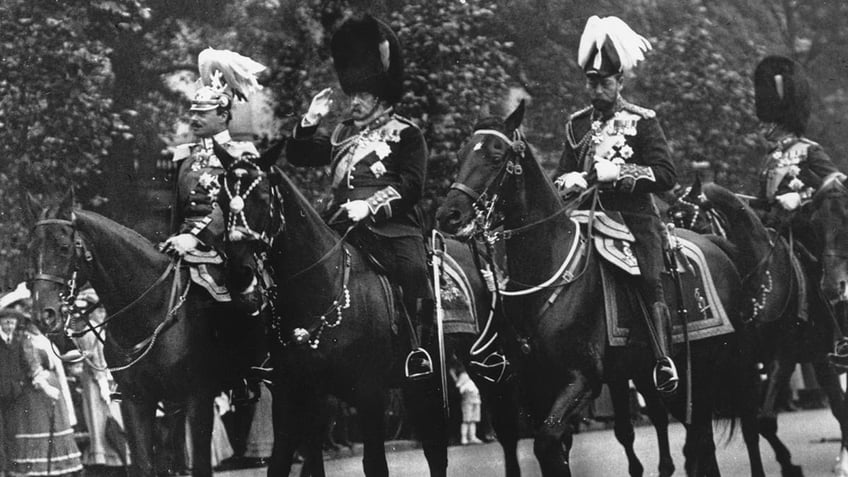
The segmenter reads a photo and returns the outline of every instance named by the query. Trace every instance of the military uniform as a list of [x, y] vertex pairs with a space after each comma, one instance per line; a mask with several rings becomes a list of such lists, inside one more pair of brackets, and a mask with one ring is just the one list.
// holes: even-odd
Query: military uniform
[[591, 106], [572, 115], [566, 126], [566, 142], [557, 175], [575, 171], [591, 171], [596, 160], [607, 160], [620, 164], [619, 178], [612, 185], [600, 187], [600, 208], [620, 212], [625, 222], [636, 237], [633, 250], [639, 263], [644, 281], [643, 291], [645, 299], [651, 303], [663, 300], [662, 294], [661, 273], [664, 267], [662, 246], [664, 242], [663, 226], [651, 194], [670, 190], [676, 182], [676, 171], [670, 157], [666, 139], [653, 111], [620, 100], [611, 117], [601, 118]]
[[174, 151], [173, 161], [178, 163], [178, 175], [176, 185], [176, 198], [171, 230], [175, 233], [188, 233], [194, 235], [206, 246], [219, 251], [223, 251], [223, 239], [225, 228], [223, 213], [216, 202], [224, 170], [220, 161], [213, 152], [213, 140], [221, 145], [235, 158], [246, 154], [258, 157], [258, 152], [252, 142], [232, 141], [229, 132], [225, 130], [210, 138], [202, 138], [199, 142], [180, 145]]
[[401, 287], [408, 313], [415, 314], [418, 299], [432, 299], [432, 293], [430, 289], [421, 222], [421, 215], [418, 203], [422, 195], [426, 172], [427, 148], [421, 131], [413, 122], [389, 111], [361, 130], [349, 120], [339, 124], [330, 137], [318, 133], [316, 126], [309, 127], [297, 126], [287, 145], [288, 162], [298, 166], [331, 166], [333, 202], [327, 209], [327, 216], [333, 216], [341, 203], [356, 200], [366, 200], [370, 211], [368, 218], [348, 235], [350, 241], [374, 256], [387, 270], [391, 279]]
[[792, 192], [798, 192], [803, 200], [809, 200], [822, 184], [825, 177], [839, 171], [820, 145], [806, 138], [794, 134], [790, 134], [778, 140], [763, 160], [759, 176], [760, 188], [759, 197], [769, 204], [773, 204], [776, 197], [780, 195]]

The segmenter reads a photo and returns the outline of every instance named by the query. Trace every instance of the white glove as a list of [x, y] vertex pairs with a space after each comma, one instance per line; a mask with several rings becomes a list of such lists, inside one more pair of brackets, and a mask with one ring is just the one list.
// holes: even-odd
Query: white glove
[[191, 251], [195, 251], [200, 242], [199, 239], [193, 235], [188, 233], [183, 233], [168, 238], [163, 244], [162, 249], [165, 252], [173, 251], [182, 256]]
[[302, 127], [309, 127], [317, 125], [323, 117], [327, 115], [333, 102], [331, 98], [332, 92], [332, 88], [326, 88], [314, 96], [307, 112], [304, 116], [301, 123]]
[[594, 165], [594, 169], [596, 173], [598, 182], [612, 182], [618, 179], [620, 171], [620, 166], [608, 160], [597, 160]]
[[568, 172], [558, 177], [554, 184], [563, 193], [569, 193], [576, 190], [582, 190], [588, 188], [588, 185], [585, 178], [585, 174], [580, 172]]
[[51, 385], [47, 384], [42, 387], [42, 389], [49, 398], [54, 401], [59, 399], [61, 395], [60, 389]]
[[365, 200], [355, 200], [343, 204], [339, 207], [347, 211], [348, 217], [351, 221], [358, 222], [363, 219], [364, 219], [370, 215], [370, 208]]
[[111, 387], [107, 378], [104, 377], [97, 380], [97, 382], [101, 399], [107, 404], [111, 402]]
[[780, 195], [776, 196], [776, 199], [783, 209], [790, 211], [797, 209], [801, 203], [801, 195], [797, 192], [790, 192]]

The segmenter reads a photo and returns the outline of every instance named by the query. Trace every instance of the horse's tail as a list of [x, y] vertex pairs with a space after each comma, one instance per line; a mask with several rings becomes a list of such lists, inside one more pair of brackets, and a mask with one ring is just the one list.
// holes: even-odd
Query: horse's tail
[[755, 416], [759, 406], [760, 384], [760, 375], [751, 342], [743, 330], [724, 337], [720, 337], [714, 363], [708, 379], [711, 383], [712, 408], [714, 421], [720, 425], [716, 428], [726, 431], [726, 442], [730, 441], [734, 434], [738, 419]]

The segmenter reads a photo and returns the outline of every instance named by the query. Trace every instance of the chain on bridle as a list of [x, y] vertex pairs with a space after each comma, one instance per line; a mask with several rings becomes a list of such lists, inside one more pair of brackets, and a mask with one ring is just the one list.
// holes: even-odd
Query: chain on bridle
[[[244, 156], [236, 159], [228, 169], [228, 173], [232, 173], [237, 178], [231, 191], [228, 181], [224, 180], [223, 187], [227, 196], [229, 209], [227, 228], [228, 232], [227, 239], [234, 242], [251, 239], [260, 241], [270, 248], [274, 239], [283, 229], [285, 225], [285, 220], [282, 209], [282, 199], [278, 187], [272, 184], [270, 188], [269, 215], [260, 232], [251, 227], [245, 214], [245, 201], [263, 180], [270, 180], [269, 175], [277, 171], [265, 172], [252, 160], [253, 156]], [[242, 177], [248, 173], [247, 169], [253, 169], [257, 176], [242, 190]]]

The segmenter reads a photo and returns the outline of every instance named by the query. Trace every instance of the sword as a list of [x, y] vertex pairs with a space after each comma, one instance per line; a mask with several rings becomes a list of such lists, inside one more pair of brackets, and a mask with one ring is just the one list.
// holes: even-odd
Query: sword
[[449, 411], [445, 349], [444, 330], [444, 318], [440, 290], [441, 292], [441, 278], [443, 270], [444, 260], [443, 258], [446, 250], [445, 240], [442, 234], [436, 230], [432, 230], [431, 245], [433, 253], [432, 264], [433, 269], [434, 291], [439, 362], [442, 401], [443, 411], [447, 419]]

